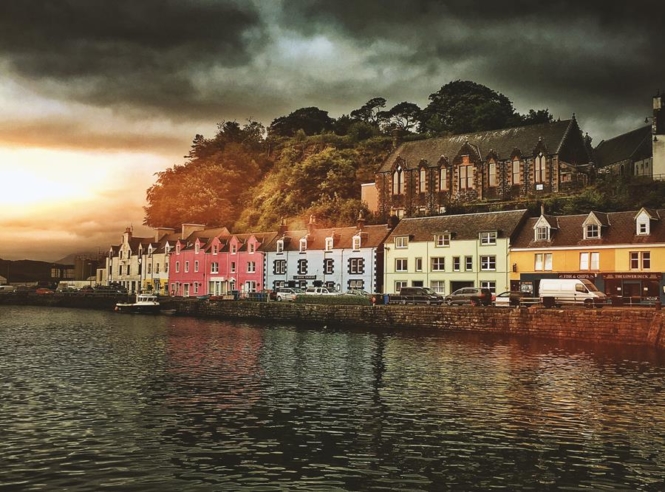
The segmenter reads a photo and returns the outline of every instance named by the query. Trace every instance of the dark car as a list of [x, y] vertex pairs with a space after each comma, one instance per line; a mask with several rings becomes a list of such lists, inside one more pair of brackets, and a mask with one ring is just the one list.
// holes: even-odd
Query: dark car
[[456, 305], [469, 304], [475, 306], [489, 306], [492, 302], [492, 292], [486, 288], [466, 287], [457, 290], [445, 297], [445, 301], [447, 305]]

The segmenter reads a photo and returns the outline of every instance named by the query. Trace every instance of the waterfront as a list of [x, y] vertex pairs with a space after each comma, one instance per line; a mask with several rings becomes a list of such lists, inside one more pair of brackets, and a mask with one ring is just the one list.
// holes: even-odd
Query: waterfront
[[663, 490], [665, 470], [665, 360], [662, 353], [645, 347], [624, 347], [458, 333], [333, 330], [282, 325], [257, 325], [180, 317], [120, 315], [112, 312], [19, 306], [0, 306], [0, 464], [0, 489], [9, 490], [381, 490]]

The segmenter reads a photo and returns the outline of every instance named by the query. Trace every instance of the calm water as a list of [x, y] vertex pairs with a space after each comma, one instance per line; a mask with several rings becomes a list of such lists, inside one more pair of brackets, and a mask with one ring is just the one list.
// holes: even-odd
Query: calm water
[[111, 312], [0, 306], [0, 490], [174, 490], [408, 490], [412, 491], [559, 490], [665, 491], [665, 361], [661, 354], [648, 350], [432, 333], [376, 334], [358, 330], [324, 331], [283, 326], [260, 326], [183, 318], [122, 315]]

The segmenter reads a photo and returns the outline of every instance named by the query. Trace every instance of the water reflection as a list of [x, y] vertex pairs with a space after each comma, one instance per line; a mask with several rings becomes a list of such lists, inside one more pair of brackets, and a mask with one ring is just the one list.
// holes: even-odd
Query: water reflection
[[646, 349], [458, 334], [310, 330], [288, 326], [261, 326], [172, 317], [126, 316], [110, 313], [21, 307], [0, 307], [0, 433], [1, 489], [62, 490], [182, 490], [663, 490], [665, 469], [664, 363], [661, 353]]

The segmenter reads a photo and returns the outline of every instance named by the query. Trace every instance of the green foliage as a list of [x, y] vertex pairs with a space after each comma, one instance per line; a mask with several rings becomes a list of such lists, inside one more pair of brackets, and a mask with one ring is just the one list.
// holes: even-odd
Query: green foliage
[[296, 135], [300, 130], [306, 135], [313, 135], [332, 130], [335, 122], [328, 116], [328, 112], [315, 107], [300, 108], [286, 116], [276, 118], [271, 124], [268, 130], [269, 134], [273, 136], [280, 136], [291, 137]]

